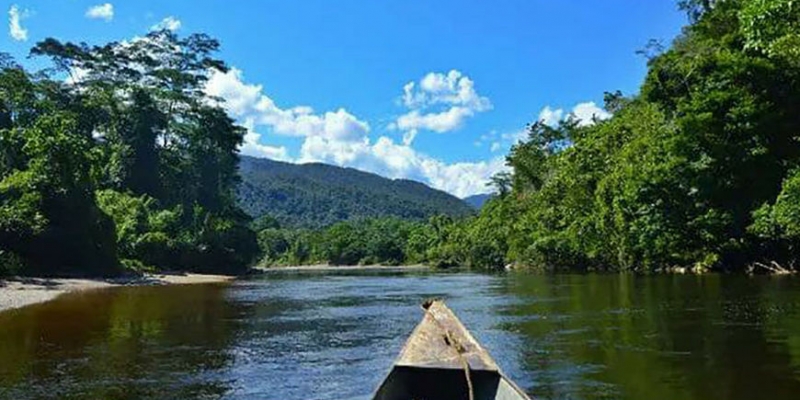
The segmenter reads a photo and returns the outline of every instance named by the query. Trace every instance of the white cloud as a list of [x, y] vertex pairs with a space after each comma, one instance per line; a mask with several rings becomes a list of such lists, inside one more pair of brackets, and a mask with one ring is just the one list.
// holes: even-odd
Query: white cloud
[[9, 12], [9, 33], [12, 38], [17, 41], [26, 41], [28, 38], [28, 30], [21, 25], [22, 20], [23, 20], [29, 16], [29, 12], [26, 10], [20, 10], [18, 6], [15, 4], [10, 7]]
[[546, 106], [539, 114], [539, 121], [541, 121], [545, 124], [551, 126], [556, 126], [562, 120], [564, 113], [563, 109], [559, 109], [553, 110], [550, 106]]
[[314, 162], [325, 162], [342, 166], [351, 166], [364, 169], [366, 164], [371, 153], [371, 148], [368, 137], [358, 141], [343, 141], [321, 136], [312, 136], [306, 138], [303, 143], [300, 150], [300, 155], [297, 161], [301, 163]]
[[182, 25], [181, 21], [172, 16], [168, 16], [158, 23], [150, 27], [150, 31], [156, 31], [166, 29], [172, 31], [176, 31], [180, 29]]
[[407, 131], [403, 133], [402, 141], [404, 145], [411, 145], [413, 141], [416, 137], [418, 133], [418, 129], [412, 129]]
[[108, 22], [112, 20], [114, 16], [114, 6], [110, 3], [107, 3], [99, 5], [93, 6], [88, 9], [85, 14], [86, 17], [92, 19], [102, 19]]
[[216, 71], [213, 72], [206, 84], [205, 90], [207, 94], [224, 99], [224, 106], [228, 112], [237, 117], [245, 115], [260, 98], [263, 88], [261, 85], [247, 85], [242, 80], [242, 74], [240, 70], [233, 68], [226, 73]]
[[[212, 72], [205, 89], [208, 94], [226, 100], [222, 105], [248, 129], [241, 151], [245, 154], [294, 162], [323, 162], [365, 170], [392, 178], [413, 179], [427, 183], [433, 187], [461, 197], [488, 191], [486, 185], [492, 175], [506, 168], [502, 157], [482, 162], [448, 164], [419, 152], [408, 143], [396, 143], [390, 138], [382, 136], [373, 141], [369, 136], [370, 126], [343, 108], [318, 114], [311, 107], [301, 106], [282, 108], [264, 92], [263, 86], [245, 83], [241, 70], [233, 68], [226, 73]], [[258, 126], [265, 127], [272, 134], [304, 138], [296, 159], [290, 156], [286, 148], [263, 144], [264, 135], [256, 132]], [[433, 127], [437, 123], [427, 122]]]
[[613, 115], [599, 107], [593, 102], [578, 103], [573, 109], [572, 113], [579, 121], [579, 125], [586, 126], [594, 124], [594, 120], [604, 120], [609, 118]]
[[499, 172], [509, 169], [505, 164], [505, 157], [497, 157], [488, 161], [474, 162], [471, 163], [467, 162], [457, 163], [448, 165], [437, 160], [430, 159], [424, 163], [424, 170], [432, 186], [439, 189], [444, 190], [461, 198], [476, 194], [486, 193], [490, 190], [488, 186], [491, 177]]
[[269, 126], [275, 134], [287, 136], [314, 137], [323, 137], [331, 140], [344, 141], [359, 141], [368, 135], [370, 128], [368, 123], [358, 119], [343, 108], [316, 115], [311, 107], [301, 106], [284, 109], [280, 108], [273, 100], [264, 94], [262, 86], [243, 83], [242, 72], [236, 68], [232, 68], [226, 73], [216, 71], [212, 73], [205, 89], [209, 95], [225, 99], [223, 105], [233, 115], [239, 118], [245, 117], [252, 118], [256, 124]]
[[441, 133], [447, 132], [461, 127], [466, 118], [475, 114], [472, 110], [464, 107], [455, 106], [444, 111], [437, 113], [422, 113], [416, 110], [410, 112], [399, 117], [396, 122], [397, 128], [404, 131], [423, 129]]
[[[594, 124], [596, 120], [601, 121], [610, 118], [612, 114], [597, 106], [596, 103], [590, 101], [577, 104], [573, 108], [569, 114], [578, 120], [579, 126], [589, 126]], [[539, 114], [539, 121], [547, 125], [554, 127], [567, 116], [562, 108], [553, 109], [549, 106], [545, 106]]]
[[412, 179], [425, 182], [434, 188], [448, 192], [458, 197], [464, 197], [489, 191], [487, 185], [494, 174], [507, 169], [504, 157], [497, 157], [489, 161], [471, 162], [464, 162], [449, 164], [419, 152], [410, 146], [396, 143], [388, 137], [381, 136], [372, 145], [368, 139], [360, 142], [338, 142], [316, 137], [306, 139], [302, 147], [299, 162], [325, 162], [342, 166], [353, 167], [393, 178]]
[[88, 76], [89, 72], [88, 70], [77, 67], [71, 67], [69, 70], [69, 74], [65, 80], [65, 83], [72, 85], [77, 84], [81, 82]]
[[417, 83], [411, 81], [404, 86], [403, 104], [410, 109], [418, 109], [438, 104], [462, 106], [477, 111], [485, 111], [491, 109], [492, 105], [488, 98], [478, 95], [474, 88], [474, 82], [468, 77], [456, 70], [452, 70], [446, 74], [430, 72]]
[[396, 121], [389, 125], [389, 129], [398, 129], [404, 132], [404, 143], [409, 145], [420, 130], [426, 130], [442, 133], [451, 131], [462, 127], [465, 121], [477, 113], [490, 110], [492, 105], [489, 99], [478, 94], [474, 87], [474, 82], [468, 77], [456, 70], [452, 70], [446, 74], [432, 72], [427, 74], [418, 82], [408, 82], [403, 88], [402, 104], [410, 111], [398, 117]]
[[264, 145], [260, 143], [261, 134], [255, 131], [254, 122], [251, 118], [243, 122], [242, 124], [247, 130], [247, 131], [244, 137], [244, 142], [240, 149], [241, 153], [247, 155], [255, 157], [262, 157], [282, 161], [290, 161], [286, 147], [282, 146], [272, 146]]

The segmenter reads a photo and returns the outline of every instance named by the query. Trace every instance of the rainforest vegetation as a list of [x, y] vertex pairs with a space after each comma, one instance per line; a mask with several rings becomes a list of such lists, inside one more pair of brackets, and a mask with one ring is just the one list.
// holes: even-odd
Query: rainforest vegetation
[[295, 164], [260, 158], [241, 156], [240, 173], [242, 181], [238, 189], [238, 202], [244, 211], [256, 218], [266, 215], [275, 218], [283, 227], [320, 229], [342, 221], [355, 221], [369, 218], [394, 217], [406, 220], [424, 221], [433, 216], [442, 214], [454, 217], [462, 217], [474, 213], [473, 209], [463, 201], [448, 193], [433, 189], [419, 182], [402, 179], [391, 179], [359, 170], [320, 163]]
[[0, 77], [0, 273], [30, 275], [116, 275], [126, 270], [175, 269], [207, 272], [238, 272], [247, 268], [258, 251], [255, 233], [248, 226], [249, 219], [235, 204], [238, 152], [244, 132], [202, 89], [210, 70], [226, 70], [225, 63], [213, 57], [220, 44], [203, 34], [182, 38], [165, 29], [134, 40], [97, 46], [61, 42], [52, 38], [38, 43], [31, 51], [32, 56], [52, 60], [52, 67], [29, 73], [8, 56], [3, 56]]
[[239, 186], [238, 151], [244, 133], [214, 100], [207, 98], [202, 89], [210, 69], [226, 70], [225, 63], [213, 57], [219, 43], [203, 34], [182, 38], [164, 30], [133, 41], [94, 46], [47, 40], [36, 45], [30, 54], [51, 59], [53, 68], [30, 73], [4, 55], [0, 77], [0, 270], [20, 274], [110, 274], [149, 268], [241, 272], [258, 257], [265, 265], [328, 262], [335, 264], [412, 263], [492, 269], [512, 264], [547, 270], [654, 271], [678, 267], [702, 270], [743, 270], [754, 266], [773, 271], [795, 270], [800, 242], [800, 4], [795, 0], [685, 0], [680, 2], [690, 22], [669, 47], [654, 41], [639, 53], [647, 59], [647, 74], [637, 94], [605, 93], [605, 108], [613, 117], [586, 121], [570, 116], [554, 127], [537, 120], [527, 127], [527, 138], [513, 146], [506, 159], [510, 171], [493, 177], [496, 194], [477, 215], [429, 216], [431, 212], [363, 213], [352, 219], [318, 213], [309, 221], [276, 213], [251, 222], [242, 207], [260, 215], [264, 199], [250, 187]]
[[512, 171], [493, 178], [498, 196], [487, 203], [479, 215], [462, 219], [434, 218], [427, 224], [411, 224], [388, 220], [338, 224], [321, 231], [283, 231], [273, 228], [260, 232], [261, 245], [268, 249], [264, 262], [330, 261], [334, 263], [381, 262], [425, 262], [437, 265], [460, 265], [478, 268], [496, 268], [510, 263], [550, 270], [585, 270], [652, 271], [678, 267], [702, 270], [741, 270], [758, 266], [770, 271], [794, 270], [800, 249], [800, 2], [793, 0], [689, 0], [679, 3], [689, 16], [689, 24], [668, 49], [654, 41], [640, 52], [648, 61], [648, 71], [638, 94], [605, 93], [605, 107], [614, 117], [589, 123], [570, 117], [553, 127], [537, 121], [528, 126], [528, 138], [512, 147], [506, 161]]

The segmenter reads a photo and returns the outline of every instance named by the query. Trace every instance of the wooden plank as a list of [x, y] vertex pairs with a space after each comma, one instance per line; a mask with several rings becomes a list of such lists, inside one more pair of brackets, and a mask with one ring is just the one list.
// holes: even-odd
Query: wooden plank
[[440, 299], [426, 303], [423, 307], [426, 311], [422, 320], [408, 339], [395, 364], [401, 366], [427, 368], [464, 369], [464, 361], [468, 362], [470, 370], [481, 371], [498, 371], [498, 367], [486, 350], [482, 348], [451, 310]]

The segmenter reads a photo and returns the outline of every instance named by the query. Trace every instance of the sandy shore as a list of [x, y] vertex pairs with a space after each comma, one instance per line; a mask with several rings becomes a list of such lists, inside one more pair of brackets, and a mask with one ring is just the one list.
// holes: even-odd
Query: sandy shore
[[0, 280], [0, 312], [52, 300], [65, 293], [80, 291], [125, 286], [140, 285], [192, 284], [229, 282], [235, 277], [218, 275], [182, 274], [174, 275], [148, 275], [141, 277], [104, 280], [74, 279], [17, 278], [6, 280]]

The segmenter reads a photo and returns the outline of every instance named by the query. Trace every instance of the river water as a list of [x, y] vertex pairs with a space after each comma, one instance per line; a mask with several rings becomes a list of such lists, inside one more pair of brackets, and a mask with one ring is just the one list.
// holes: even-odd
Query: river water
[[442, 297], [514, 381], [539, 399], [800, 399], [800, 280], [792, 277], [579, 275], [549, 275], [347, 271], [335, 273], [275, 273], [230, 285], [136, 287], [72, 294], [51, 302], [0, 314], [0, 398], [91, 399], [164, 398], [199, 399], [367, 399], [386, 374], [405, 339], [422, 316], [418, 303], [430, 297]]

